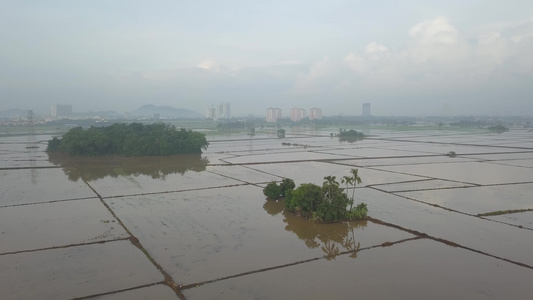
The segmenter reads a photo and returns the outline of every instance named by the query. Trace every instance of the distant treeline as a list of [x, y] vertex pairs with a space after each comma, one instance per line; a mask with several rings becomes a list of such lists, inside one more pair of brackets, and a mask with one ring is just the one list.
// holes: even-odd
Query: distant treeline
[[356, 141], [364, 139], [365, 135], [361, 132], [358, 132], [352, 129], [348, 130], [344, 129], [341, 128], [339, 132], [338, 137], [341, 142], [346, 141], [352, 143]]
[[340, 128], [338, 136], [342, 138], [359, 138], [361, 139], [365, 137], [364, 133], [360, 132], [358, 132], [352, 129], [348, 130]]
[[128, 156], [155, 156], [192, 153], [201, 153], [201, 149], [207, 149], [208, 143], [204, 134], [182, 128], [177, 130], [175, 126], [160, 123], [148, 125], [140, 123], [117, 123], [107, 127], [92, 127], [88, 129], [84, 129], [81, 127], [74, 128], [69, 131], [60, 139], [54, 138], [48, 142], [47, 152], [65, 152], [71, 155], [84, 156], [117, 155]]
[[[246, 124], [245, 122], [235, 121], [233, 122], [220, 123], [217, 125], [217, 129], [221, 130], [236, 129], [244, 129], [246, 128]], [[253, 127], [253, 122], [252, 125]]]
[[499, 134], [510, 131], [508, 130], [510, 129], [502, 125], [496, 125], [498, 126], [493, 126], [488, 128], [489, 131], [494, 133], [498, 133], [500, 133]]

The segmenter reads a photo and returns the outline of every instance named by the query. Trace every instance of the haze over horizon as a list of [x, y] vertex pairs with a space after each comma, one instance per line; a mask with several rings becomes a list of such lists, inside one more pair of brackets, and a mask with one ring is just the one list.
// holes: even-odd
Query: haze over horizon
[[75, 111], [131, 111], [145, 104], [166, 105], [198, 111], [203, 114], [209, 105], [230, 101], [232, 114], [263, 116], [268, 106], [281, 107], [286, 115], [291, 107], [321, 107], [324, 115], [357, 115], [361, 113], [361, 103], [371, 102], [373, 115], [498, 114], [533, 115], [533, 1], [385, 1], [271, 1], [264, 3], [249, 1], [14, 1], [2, 1], [0, 16], [0, 111], [15, 108], [49, 111], [51, 104], [72, 104]]

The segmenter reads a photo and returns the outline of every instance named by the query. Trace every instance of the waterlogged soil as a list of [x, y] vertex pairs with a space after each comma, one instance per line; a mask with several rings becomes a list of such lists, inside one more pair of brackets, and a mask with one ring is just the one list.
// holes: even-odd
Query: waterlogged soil
[[[533, 208], [530, 195], [533, 184], [531, 132], [515, 130], [502, 134], [440, 131], [401, 131], [367, 130], [372, 137], [349, 144], [329, 135], [339, 130], [290, 129], [283, 140], [271, 133], [216, 135], [207, 138], [212, 143], [204, 154], [136, 158], [114, 157], [84, 158], [47, 154], [44, 150], [48, 136], [0, 137], [0, 292], [5, 299], [59, 299], [63, 298], [112, 299], [340, 299], [348, 298], [399, 299], [529, 299], [532, 293], [533, 263], [533, 215], [532, 211], [494, 216], [477, 217], [480, 213]], [[268, 182], [290, 177], [297, 183], [322, 184], [324, 176], [333, 175], [338, 181], [356, 167], [363, 182], [355, 189], [355, 203], [366, 202], [369, 209], [369, 220], [328, 224], [315, 223], [284, 210], [283, 200], [266, 200], [261, 191]], [[447, 157], [449, 151], [456, 151], [457, 157]]]
[[427, 164], [440, 163], [453, 163], [473, 161], [480, 161], [475, 159], [461, 157], [451, 158], [446, 155], [440, 154], [431, 154], [429, 155], [423, 154], [419, 156], [415, 156], [403, 157], [399, 160], [397, 157], [379, 158], [361, 158], [354, 160], [342, 160], [336, 161], [336, 163], [348, 165], [359, 168], [378, 166], [407, 165]]
[[111, 208], [118, 212], [118, 216], [147, 249], [150, 255], [167, 267], [167, 271], [181, 284], [194, 284], [254, 271], [275, 266], [282, 266], [298, 261], [329, 255], [333, 257], [340, 252], [379, 245], [388, 242], [393, 242], [414, 237], [409, 233], [363, 221], [332, 224], [319, 224], [283, 211], [283, 202], [265, 201], [260, 188], [252, 186], [238, 186], [238, 187], [166, 194], [148, 197], [144, 196], [118, 198], [109, 200]]
[[148, 283], [156, 283], [163, 280], [161, 273], [144, 257], [143, 253], [128, 241], [117, 241], [108, 243], [77, 246], [14, 254], [0, 255], [0, 269], [2, 273], [1, 290], [3, 299], [66, 299], [94, 295], [131, 288]]
[[508, 224], [513, 224], [511, 225], [520, 226], [529, 229], [533, 230], [533, 211], [526, 211], [528, 212], [524, 212], [508, 214], [493, 216], [487, 216], [483, 218], [485, 218]]
[[507, 210], [533, 209], [533, 202], [530, 196], [533, 195], [533, 182], [526, 184], [501, 185], [493, 186], [479, 186], [468, 188], [456, 188], [432, 190], [423, 190], [400, 192], [395, 193], [398, 195], [447, 208], [475, 215], [498, 211]]
[[445, 163], [435, 164], [401, 165], [403, 166], [386, 166], [372, 167], [376, 169], [399, 173], [426, 177], [480, 185], [488, 185], [501, 184], [518, 183], [533, 182], [533, 168], [526, 168], [514, 166], [498, 165], [492, 163], [478, 162], [459, 162], [454, 164]]
[[108, 210], [102, 204], [98, 198], [84, 200], [44, 203], [36, 205], [4, 207], [0, 211], [0, 253], [18, 252], [74, 244], [88, 243], [120, 239], [129, 237], [127, 233]]
[[0, 170], [1, 189], [0, 194], [0, 207], [48, 202], [53, 201], [67, 200], [96, 197], [95, 193], [82, 181], [73, 182], [69, 180], [61, 169], [57, 168], [37, 168], [33, 169], [4, 169]]
[[150, 286], [126, 291], [122, 292], [113, 293], [102, 296], [92, 297], [88, 299], [95, 300], [149, 300], [153, 299], [162, 300], [178, 300], [179, 298], [173, 290], [169, 287], [163, 284], [159, 284]]
[[[272, 174], [276, 174], [285, 178], [293, 178], [296, 184], [309, 183], [313, 183], [321, 185], [325, 176], [334, 175], [338, 181], [344, 176], [347, 176], [354, 167], [345, 165], [320, 162], [299, 162], [297, 163], [273, 164], [262, 164], [250, 166], [253, 169]], [[365, 176], [362, 182], [359, 186], [400, 182], [405, 182], [428, 179], [427, 177], [416, 176], [378, 170], [369, 169], [365, 169]]]
[[393, 192], [412, 191], [421, 191], [430, 190], [427, 194], [433, 195], [434, 190], [449, 189], [463, 187], [471, 187], [475, 185], [465, 183], [449, 181], [436, 179], [426, 179], [428, 180], [413, 181], [401, 183], [385, 184], [377, 185], [373, 185], [374, 188], [388, 192], [395, 193]]
[[418, 232], [424, 233], [436, 239], [448, 241], [450, 245], [460, 246], [492, 256], [516, 263], [525, 265], [531, 269], [533, 265], [533, 257], [531, 253], [533, 246], [533, 231], [500, 223], [470, 215], [457, 211], [452, 211], [425, 203], [408, 199], [391, 194], [384, 195], [379, 191], [369, 188], [365, 188], [358, 191], [359, 196], [368, 204], [368, 209], [372, 212], [371, 216], [381, 221]]
[[455, 248], [430, 240], [422, 239], [389, 246], [359, 251], [355, 259], [349, 255], [342, 255], [333, 260], [321, 259], [284, 268], [221, 281], [184, 291], [184, 295], [189, 299], [259, 299], [268, 295], [269, 299], [448, 299], [527, 299], [533, 290], [531, 283], [531, 270], [507, 263], [460, 248]]

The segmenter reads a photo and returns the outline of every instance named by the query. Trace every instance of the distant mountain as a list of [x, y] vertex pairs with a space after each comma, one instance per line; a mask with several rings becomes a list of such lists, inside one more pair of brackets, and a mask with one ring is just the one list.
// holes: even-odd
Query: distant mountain
[[149, 105], [144, 105], [137, 109], [131, 112], [131, 115], [136, 116], [140, 116], [153, 117], [154, 114], [158, 114], [162, 117], [183, 118], [187, 118], [191, 119], [196, 118], [203, 118], [204, 116], [198, 112], [186, 109], [182, 109], [176, 108], [169, 106], [156, 106], [151, 104]]

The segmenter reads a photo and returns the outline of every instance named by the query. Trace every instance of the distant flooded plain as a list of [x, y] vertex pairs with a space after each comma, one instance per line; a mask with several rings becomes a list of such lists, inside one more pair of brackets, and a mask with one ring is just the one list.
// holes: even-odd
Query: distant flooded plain
[[[372, 131], [370, 137], [354, 142], [342, 142], [325, 130], [288, 130], [285, 139], [259, 132], [254, 136], [240, 134], [208, 136], [209, 148], [201, 154], [160, 157], [74, 157], [44, 152], [49, 135], [0, 137], [0, 292], [3, 299], [336, 299], [367, 297], [371, 299], [529, 299], [533, 293], [533, 154], [533, 131], [512, 130], [503, 134], [441, 131], [412, 132]], [[290, 178], [298, 184], [311, 183], [322, 185], [325, 176], [336, 176], [338, 181], [356, 167], [363, 182], [355, 189], [355, 203], [366, 202], [369, 209], [368, 220], [327, 224], [319, 224], [285, 211], [282, 200], [266, 200], [261, 190], [270, 182]]]

